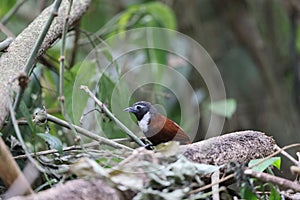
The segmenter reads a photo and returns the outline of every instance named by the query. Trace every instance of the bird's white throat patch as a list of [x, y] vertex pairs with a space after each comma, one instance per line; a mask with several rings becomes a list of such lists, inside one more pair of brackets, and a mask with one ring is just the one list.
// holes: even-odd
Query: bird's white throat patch
[[149, 112], [148, 111], [138, 123], [139, 126], [144, 133], [148, 131], [148, 124], [151, 116]]

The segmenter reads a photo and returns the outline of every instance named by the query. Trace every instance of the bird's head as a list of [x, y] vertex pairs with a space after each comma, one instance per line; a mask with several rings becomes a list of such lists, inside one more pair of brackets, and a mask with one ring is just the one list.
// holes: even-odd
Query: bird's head
[[145, 114], [147, 114], [149, 112], [151, 114], [153, 114], [157, 112], [156, 108], [150, 103], [145, 101], [139, 101], [132, 105], [132, 106], [125, 109], [124, 110], [125, 112], [129, 112], [133, 113], [136, 117], [138, 121], [142, 120]]

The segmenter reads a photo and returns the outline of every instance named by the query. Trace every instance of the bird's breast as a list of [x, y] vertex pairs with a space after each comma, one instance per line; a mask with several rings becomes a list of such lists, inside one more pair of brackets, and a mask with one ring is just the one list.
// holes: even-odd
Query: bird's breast
[[138, 123], [139, 126], [144, 133], [148, 132], [149, 128], [148, 127], [151, 116], [151, 115], [148, 111]]

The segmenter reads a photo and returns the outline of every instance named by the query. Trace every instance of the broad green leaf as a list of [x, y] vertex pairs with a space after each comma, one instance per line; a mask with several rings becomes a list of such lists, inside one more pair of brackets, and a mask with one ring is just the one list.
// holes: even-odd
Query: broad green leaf
[[[256, 166], [252, 168], [253, 170], [258, 172], [262, 172], [270, 166], [272, 165], [276, 167], [276, 168], [280, 170], [281, 160], [281, 158], [279, 157], [273, 157], [271, 158], [266, 160], [257, 166]], [[254, 159], [256, 160], [251, 160], [248, 165], [250, 167], [255, 164], [261, 161], [263, 159]]]
[[209, 109], [214, 113], [228, 118], [231, 118], [233, 114], [236, 110], [237, 104], [235, 100], [233, 99], [227, 99], [225, 100], [224, 100], [213, 102], [209, 105]]
[[46, 133], [38, 133], [37, 135], [46, 141], [49, 145], [51, 149], [55, 149], [59, 151], [59, 153], [60, 153], [64, 152], [62, 150], [62, 145], [63, 147], [61, 140], [58, 138], [50, 134]]
[[247, 184], [243, 184], [241, 189], [240, 191], [241, 199], [254, 200], [258, 200], [257, 196], [245, 185]]
[[169, 7], [162, 3], [158, 2], [152, 2], [145, 5], [147, 12], [152, 15], [154, 19], [159, 22], [162, 26], [162, 27], [175, 30], [176, 28], [176, 20], [175, 15], [171, 9]]
[[122, 13], [119, 19], [118, 24], [119, 28], [118, 32], [122, 32], [127, 29], [133, 28], [144, 27], [162, 27], [174, 30], [176, 29], [176, 18], [174, 12], [167, 6], [166, 5], [159, 2], [152, 2], [148, 3], [142, 4], [137, 4], [130, 7], [125, 11]]
[[280, 194], [272, 184], [268, 184], [271, 188], [269, 199], [270, 200], [281, 200], [281, 195]]
[[131, 10], [129, 11], [124, 13], [121, 17], [118, 24], [119, 24], [119, 31], [122, 32], [127, 29], [126, 28], [126, 27], [129, 22], [131, 17], [132, 17], [133, 14]]

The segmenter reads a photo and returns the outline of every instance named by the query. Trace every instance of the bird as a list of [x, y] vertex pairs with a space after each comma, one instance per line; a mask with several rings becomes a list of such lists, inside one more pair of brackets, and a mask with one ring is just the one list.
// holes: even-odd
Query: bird
[[138, 120], [138, 124], [140, 128], [143, 132], [147, 139], [155, 146], [159, 144], [164, 143], [170, 141], [178, 141], [182, 145], [191, 144], [191, 141], [189, 137], [179, 125], [165, 116], [158, 112], [156, 108], [149, 102], [145, 101], [139, 101], [130, 106], [122, 111], [133, 113]]

